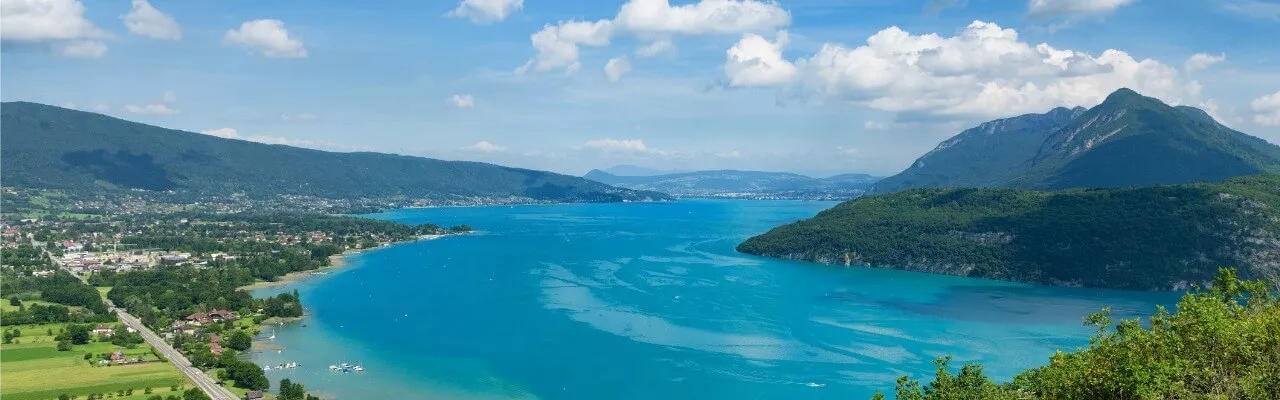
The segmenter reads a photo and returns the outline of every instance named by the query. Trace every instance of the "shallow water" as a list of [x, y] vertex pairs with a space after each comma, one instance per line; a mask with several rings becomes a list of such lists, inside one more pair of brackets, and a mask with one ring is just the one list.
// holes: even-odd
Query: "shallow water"
[[[471, 224], [480, 233], [401, 245], [352, 256], [349, 267], [291, 286], [258, 290], [256, 296], [298, 288], [310, 313], [304, 324], [278, 326], [274, 343], [284, 349], [254, 353], [257, 363], [302, 362], [301, 368], [267, 372], [273, 384], [286, 377], [303, 383], [312, 391], [341, 398], [550, 399], [859, 399], [892, 387], [897, 375], [931, 376], [933, 358], [950, 353], [959, 361], [982, 361], [991, 375], [1005, 380], [1020, 370], [1044, 363], [1055, 350], [1085, 346], [1091, 330], [1080, 323], [1083, 316], [1109, 305], [1119, 317], [1146, 314], [1177, 299], [1175, 294], [1057, 288], [868, 268], [844, 268], [747, 256], [734, 252], [736, 243], [776, 225], [809, 217], [835, 202], [697, 200], [658, 204], [613, 204], [409, 209], [369, 216], [408, 223]], [[346, 374], [329, 371], [326, 366], [341, 362], [362, 363], [367, 372]]]

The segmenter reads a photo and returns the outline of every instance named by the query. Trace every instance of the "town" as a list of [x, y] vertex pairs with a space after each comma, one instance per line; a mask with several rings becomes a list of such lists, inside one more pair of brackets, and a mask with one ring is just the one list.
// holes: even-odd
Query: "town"
[[[141, 194], [125, 203], [136, 213], [103, 212], [94, 202], [54, 205], [67, 197], [5, 188], [6, 204], [40, 205], [44, 208], [6, 208], [0, 223], [0, 246], [4, 251], [0, 297], [7, 299], [0, 322], [4, 331], [4, 350], [32, 352], [30, 360], [11, 356], [5, 362], [5, 398], [237, 399], [272, 398], [264, 369], [246, 358], [264, 324], [290, 323], [306, 315], [297, 292], [254, 299], [243, 287], [332, 267], [341, 254], [470, 230], [468, 226], [407, 225], [371, 219], [292, 211], [247, 211], [233, 207], [214, 210], [206, 207], [148, 203]], [[312, 398], [300, 384], [284, 381], [278, 386], [281, 400]]]

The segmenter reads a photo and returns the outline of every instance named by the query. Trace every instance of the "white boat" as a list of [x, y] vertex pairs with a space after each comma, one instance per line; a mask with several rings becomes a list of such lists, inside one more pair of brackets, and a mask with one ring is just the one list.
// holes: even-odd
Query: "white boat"
[[265, 366], [261, 369], [264, 371], [270, 371], [271, 369], [271, 367], [269, 366]]
[[272, 333], [268, 338], [269, 340], [273, 340], [276, 338], [276, 334], [274, 329], [273, 328]]
[[339, 367], [336, 365], [330, 365], [329, 368], [330, 370], [335, 371], [339, 370]]

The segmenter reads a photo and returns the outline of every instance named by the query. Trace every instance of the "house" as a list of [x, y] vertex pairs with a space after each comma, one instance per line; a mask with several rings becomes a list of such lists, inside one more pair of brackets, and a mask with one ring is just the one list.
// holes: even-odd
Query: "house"
[[248, 391], [250, 392], [246, 392], [245, 397], [246, 400], [259, 400], [264, 398], [263, 396], [263, 392], [261, 391]]
[[186, 317], [185, 319], [189, 324], [193, 325], [198, 326], [212, 322], [208, 314], [204, 313], [195, 313]]
[[114, 328], [108, 325], [104, 324], [99, 324], [93, 329], [92, 333], [97, 335], [110, 336], [114, 335]]
[[225, 310], [219, 310], [215, 309], [207, 314], [210, 319], [215, 322], [219, 322], [225, 320], [233, 320], [237, 317], [232, 312]]
[[213, 355], [217, 356], [221, 356], [223, 354], [223, 350], [222, 346], [218, 343], [215, 343], [211, 342], [210, 347], [210, 351]]
[[216, 334], [212, 334], [211, 336], [210, 334], [210, 340], [209, 340], [211, 344], [220, 344], [222, 338], [220, 335]]
[[117, 364], [122, 364], [126, 363], [126, 358], [121, 352], [117, 351], [112, 353], [110, 357], [111, 361]]
[[186, 323], [176, 321], [171, 325], [171, 330], [174, 334], [178, 334], [191, 335], [195, 334], [195, 329]]
[[78, 252], [83, 250], [83, 244], [69, 241], [66, 241], [62, 244], [66, 252]]

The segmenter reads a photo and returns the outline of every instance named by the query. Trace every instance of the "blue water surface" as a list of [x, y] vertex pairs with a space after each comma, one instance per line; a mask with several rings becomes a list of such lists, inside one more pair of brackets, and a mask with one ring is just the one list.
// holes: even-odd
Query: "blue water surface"
[[[864, 399], [878, 390], [889, 391], [899, 375], [931, 376], [934, 358], [950, 354], [959, 362], [981, 361], [995, 378], [1006, 379], [1023, 369], [1045, 363], [1054, 350], [1085, 346], [1092, 329], [1081, 325], [1082, 316], [1110, 305], [1120, 317], [1151, 314], [1156, 304], [1173, 304], [1175, 294], [1059, 288], [860, 267], [838, 267], [754, 257], [734, 252], [737, 243], [772, 227], [812, 216], [835, 202], [687, 200], [673, 203], [594, 204], [407, 209], [367, 216], [406, 223], [471, 224], [479, 233], [404, 244], [348, 257], [349, 266], [290, 286], [259, 290], [255, 295], [298, 289], [309, 312], [305, 322], [266, 330], [277, 337], [252, 356], [259, 364], [302, 363], [300, 368], [268, 371], [271, 381], [290, 378], [325, 396], [346, 399], [407, 398], [476, 399]], [[366, 372], [345, 374], [326, 368], [341, 361], [365, 366]]]

